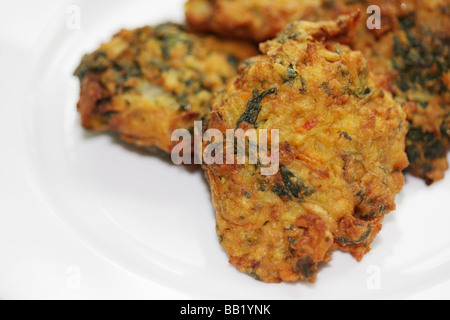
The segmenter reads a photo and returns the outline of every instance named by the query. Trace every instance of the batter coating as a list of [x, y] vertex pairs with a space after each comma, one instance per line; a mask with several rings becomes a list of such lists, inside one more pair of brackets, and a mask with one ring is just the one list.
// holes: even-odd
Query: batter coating
[[319, 23], [298, 22], [289, 26], [274, 40], [261, 45], [262, 55], [241, 66], [240, 74], [215, 99], [209, 127], [225, 133], [227, 129], [280, 130], [280, 169], [275, 176], [261, 176], [261, 165], [204, 165], [206, 176], [211, 186], [213, 201], [217, 214], [217, 234], [232, 263], [240, 270], [264, 282], [293, 282], [300, 279], [315, 282], [320, 262], [330, 261], [333, 250], [349, 251], [358, 261], [369, 251], [371, 243], [380, 230], [384, 215], [395, 209], [395, 195], [402, 189], [404, 182], [402, 171], [408, 164], [405, 148], [405, 137], [407, 130], [406, 115], [390, 94], [376, 86], [367, 62], [361, 54], [330, 40], [343, 37], [353, 30], [358, 15], [340, 17], [339, 21]]
[[102, 45], [98, 50], [84, 57], [75, 74], [80, 78], [81, 84], [80, 98], [78, 108], [84, 128], [99, 131], [109, 130], [119, 133], [124, 140], [141, 147], [156, 148], [169, 154], [176, 143], [171, 141], [171, 134], [176, 129], [192, 129], [194, 121], [201, 118], [209, 112], [211, 96], [214, 91], [222, 88], [227, 80], [237, 74], [237, 68], [240, 61], [258, 53], [254, 45], [244, 42], [218, 39], [212, 36], [204, 36], [193, 34], [180, 25], [168, 23], [152, 27], [145, 27], [134, 30], [122, 30], [109, 42]]

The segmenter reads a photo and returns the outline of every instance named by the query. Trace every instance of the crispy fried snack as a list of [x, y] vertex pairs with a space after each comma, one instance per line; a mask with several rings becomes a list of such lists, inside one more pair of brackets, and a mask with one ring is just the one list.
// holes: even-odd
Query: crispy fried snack
[[390, 94], [376, 86], [367, 62], [359, 52], [352, 51], [346, 46], [330, 41], [351, 31], [357, 19], [356, 15], [341, 17], [339, 21], [320, 23], [297, 22], [289, 26], [274, 40], [261, 45], [262, 55], [241, 66], [240, 75], [228, 83], [226, 90], [218, 94], [213, 105], [209, 127], [225, 133], [227, 129], [280, 130], [280, 169], [275, 176], [261, 176], [262, 165], [209, 165], [204, 167], [212, 192], [213, 201], [217, 214], [217, 230], [220, 241], [230, 258], [230, 262], [240, 270], [264, 282], [298, 281], [300, 279], [315, 282], [319, 263], [330, 260], [334, 249], [349, 252], [359, 261], [370, 249], [370, 244], [381, 229], [384, 215], [395, 209], [395, 197], [404, 185], [403, 170], [408, 164], [405, 148], [405, 138], [407, 130], [406, 115]]
[[[360, 50], [368, 60], [378, 84], [393, 93], [396, 101], [403, 106], [407, 114], [410, 126], [407, 143], [407, 151], [411, 165], [407, 170], [412, 174], [423, 179], [429, 184], [443, 179], [445, 172], [448, 168], [447, 154], [450, 149], [450, 6], [449, 0], [432, 0], [428, 1], [406, 0], [322, 0], [319, 4], [314, 1], [301, 1], [295, 0], [273, 1], [191, 0], [186, 5], [188, 22], [199, 30], [231, 35], [259, 41], [274, 37], [279, 30], [292, 21], [306, 16], [307, 20], [316, 21], [327, 19], [335, 19], [340, 15], [361, 10], [364, 18], [359, 24], [352, 41], [352, 34], [345, 38], [354, 50]], [[377, 5], [381, 10], [381, 29], [368, 30], [365, 22], [373, 13], [365, 14], [370, 5]]]
[[119, 133], [124, 140], [142, 147], [157, 148], [165, 152], [170, 153], [175, 143], [171, 141], [171, 133], [178, 128], [191, 129], [195, 120], [199, 119], [209, 112], [212, 93], [225, 85], [226, 80], [236, 75], [239, 62], [258, 53], [253, 45], [243, 42], [221, 40], [211, 36], [200, 36], [187, 31], [183, 26], [169, 23], [153, 27], [146, 27], [135, 30], [122, 30], [109, 42], [103, 45], [93, 53], [85, 56], [75, 73], [81, 80], [81, 91], [78, 106], [84, 128], [98, 131], [109, 130]]
[[450, 2], [446, 0], [420, 1], [406, 0], [376, 0], [353, 2], [342, 0], [326, 1], [322, 9], [316, 12], [316, 19], [330, 18], [359, 9], [365, 12], [370, 5], [377, 5], [381, 10], [381, 29], [368, 30], [365, 19], [359, 26], [352, 45], [353, 49], [362, 51], [372, 68], [379, 84], [393, 93], [396, 101], [401, 104], [406, 112], [410, 125], [410, 129], [407, 140], [407, 151], [411, 165], [408, 172], [423, 179], [429, 184], [441, 180], [448, 168], [447, 153], [450, 148]]
[[189, 0], [186, 4], [186, 15], [188, 23], [196, 30], [202, 32], [213, 32], [220, 35], [251, 40], [258, 42], [270, 39], [274, 37], [289, 23], [307, 17], [312, 10], [320, 6], [322, 0], [279, 0], [275, 1], [271, 0]]

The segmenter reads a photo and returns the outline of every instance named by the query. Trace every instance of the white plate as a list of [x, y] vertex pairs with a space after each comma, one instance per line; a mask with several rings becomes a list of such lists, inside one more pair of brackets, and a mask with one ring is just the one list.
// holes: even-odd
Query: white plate
[[383, 230], [373, 245], [373, 251], [359, 264], [346, 254], [336, 253], [333, 262], [323, 267], [316, 284], [266, 284], [258, 282], [239, 272], [227, 263], [227, 257], [216, 238], [214, 216], [207, 185], [200, 171], [190, 171], [173, 165], [162, 159], [150, 156], [120, 142], [112, 136], [88, 133], [81, 128], [75, 107], [78, 94], [78, 81], [71, 75], [83, 54], [94, 49], [122, 27], [128, 28], [170, 20], [183, 21], [183, 0], [153, 0], [41, 1], [23, 0], [1, 5], [0, 52], [2, 105], [0, 109], [0, 140], [3, 147], [0, 159], [0, 297], [5, 298], [57, 298], [154, 299], [177, 298], [212, 299], [338, 299], [403, 298], [450, 298], [450, 203], [450, 178], [429, 188], [419, 180], [409, 177], [407, 185], [398, 199], [398, 210], [386, 218]]

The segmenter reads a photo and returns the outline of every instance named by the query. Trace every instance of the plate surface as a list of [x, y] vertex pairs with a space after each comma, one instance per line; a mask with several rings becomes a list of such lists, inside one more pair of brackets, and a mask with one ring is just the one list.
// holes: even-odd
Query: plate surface
[[[322, 268], [316, 284], [266, 284], [258, 282], [239, 272], [227, 263], [227, 258], [216, 237], [214, 215], [207, 184], [200, 170], [190, 170], [172, 165], [167, 159], [151, 156], [121, 142], [112, 135], [90, 133], [83, 130], [75, 108], [78, 95], [78, 80], [71, 76], [83, 54], [91, 51], [121, 28], [130, 28], [167, 21], [183, 21], [183, 0], [156, 1], [152, 0], [41, 1], [21, 0], [4, 6], [0, 15], [0, 63], [3, 76], [0, 81], [4, 103], [0, 109], [0, 138], [3, 148], [0, 162], [0, 298], [111, 299], [362, 299], [417, 298], [450, 298], [450, 203], [446, 201], [450, 194], [450, 177], [430, 187], [410, 176], [404, 190], [398, 198], [398, 210], [386, 218], [383, 230], [373, 245], [373, 251], [359, 264], [346, 254], [335, 253], [333, 261]], [[18, 11], [22, 13], [20, 20], [15, 20]]]

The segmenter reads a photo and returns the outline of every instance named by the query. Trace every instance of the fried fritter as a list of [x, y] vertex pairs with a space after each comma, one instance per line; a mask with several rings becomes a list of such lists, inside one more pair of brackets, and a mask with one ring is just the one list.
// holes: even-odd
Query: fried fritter
[[271, 0], [189, 0], [186, 4], [186, 15], [188, 23], [196, 30], [202, 32], [213, 32], [220, 35], [251, 40], [258, 42], [270, 39], [274, 37], [289, 23], [307, 17], [312, 10], [320, 6], [322, 0], [279, 0], [275, 1]]
[[[412, 174], [423, 179], [429, 184], [443, 179], [445, 172], [448, 168], [447, 155], [450, 147], [450, 0], [434, 0], [426, 1], [404, 0], [322, 0], [319, 4], [314, 1], [300, 1], [296, 0], [274, 1], [191, 0], [186, 4], [188, 21], [199, 30], [223, 33], [257, 41], [273, 38], [279, 30], [289, 23], [303, 16], [312, 21], [337, 18], [340, 14], [348, 14], [360, 9], [365, 18], [360, 23], [350, 44], [354, 50], [360, 50], [368, 60], [375, 76], [377, 83], [394, 94], [395, 100], [403, 106], [408, 116], [410, 127], [407, 144], [407, 151], [411, 165], [407, 170]], [[377, 5], [381, 10], [381, 29], [369, 30], [365, 23], [372, 13], [366, 14], [370, 5]], [[351, 40], [351, 35], [344, 40]]]
[[393, 93], [396, 101], [402, 105], [407, 114], [410, 125], [410, 129], [407, 140], [407, 151], [411, 165], [408, 170], [412, 174], [424, 179], [428, 184], [441, 180], [448, 168], [447, 153], [450, 149], [450, 10], [450, 2], [446, 0], [420, 1], [406, 0], [376, 0], [352, 2], [343, 0], [333, 0], [326, 3], [316, 14], [316, 19], [330, 18], [359, 9], [365, 13], [369, 5], [377, 5], [381, 10], [381, 29], [368, 30], [364, 21], [360, 24], [352, 45], [353, 49], [362, 51], [372, 67], [378, 83]]
[[350, 32], [357, 19], [356, 15], [340, 17], [339, 21], [320, 23], [298, 22], [290, 25], [274, 40], [261, 45], [262, 55], [241, 66], [239, 76], [229, 82], [227, 88], [216, 96], [208, 128], [217, 129], [224, 133], [229, 129], [279, 130], [279, 152], [280, 168], [275, 176], [261, 175], [262, 165], [213, 164], [204, 166], [206, 176], [211, 186], [213, 201], [217, 214], [217, 234], [232, 263], [240, 270], [264, 282], [291, 282], [299, 280], [315, 281], [319, 263], [330, 260], [334, 249], [349, 252], [359, 261], [370, 249], [370, 245], [381, 229], [384, 215], [395, 209], [395, 197], [404, 185], [403, 171], [408, 164], [405, 148], [407, 126], [406, 115], [389, 93], [377, 87], [363, 55], [331, 40], [341, 37]]
[[257, 54], [257, 49], [254, 45], [244, 42], [218, 39], [212, 36], [201, 36], [190, 32], [180, 25], [168, 23], [152, 27], [145, 27], [134, 30], [122, 30], [109, 42], [103, 45], [93, 53], [85, 56], [75, 73], [81, 80], [81, 92], [78, 107], [84, 128], [98, 131], [109, 130], [119, 133], [123, 139], [142, 147], [157, 148], [169, 154], [176, 143], [171, 141], [171, 134], [176, 129], [192, 129], [195, 121], [209, 112], [212, 93], [224, 86], [226, 81], [237, 74], [237, 67], [242, 60]]

